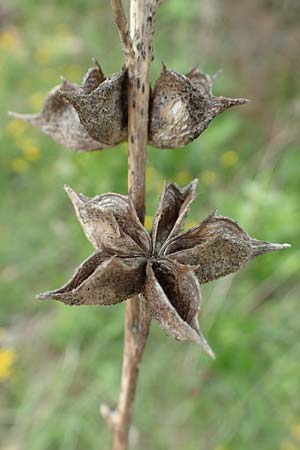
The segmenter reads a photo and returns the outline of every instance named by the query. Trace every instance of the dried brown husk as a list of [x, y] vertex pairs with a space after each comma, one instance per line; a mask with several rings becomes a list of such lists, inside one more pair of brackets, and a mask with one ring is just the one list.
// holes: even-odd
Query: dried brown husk
[[84, 232], [97, 251], [81, 264], [69, 282], [59, 289], [38, 295], [40, 299], [54, 299], [70, 305], [109, 305], [117, 303], [139, 293], [139, 300], [145, 303], [164, 331], [176, 340], [184, 340], [196, 342], [213, 358], [214, 354], [201, 332], [198, 322], [198, 315], [201, 305], [201, 294], [200, 285], [237, 271], [258, 255], [287, 248], [289, 244], [273, 244], [251, 238], [236, 222], [229, 218], [219, 215], [214, 211], [200, 225], [185, 232], [181, 231], [183, 221], [195, 196], [197, 180], [182, 188], [173, 183], [165, 184], [154, 219], [151, 237], [142, 225], [128, 196], [112, 193], [103, 194], [92, 198], [77, 193], [69, 187], [65, 187]]
[[106, 148], [127, 140], [127, 77], [125, 69], [107, 78], [106, 79], [98, 62], [95, 59], [95, 66], [89, 69], [80, 86], [63, 80], [61, 84], [52, 89], [47, 96], [41, 112], [37, 114], [29, 114], [9, 113], [14, 117], [25, 121], [38, 128], [57, 142], [75, 151], [92, 151]]
[[170, 148], [168, 149], [183, 147], [198, 137], [208, 126], [215, 117], [230, 107], [247, 103], [247, 99], [235, 98], [229, 98], [221, 96], [216, 97], [212, 94], [213, 78], [202, 72], [199, 68], [195, 68], [185, 76], [173, 70], [169, 70], [164, 64], [161, 73], [155, 84], [150, 103], [149, 142], [153, 145], [159, 148]]

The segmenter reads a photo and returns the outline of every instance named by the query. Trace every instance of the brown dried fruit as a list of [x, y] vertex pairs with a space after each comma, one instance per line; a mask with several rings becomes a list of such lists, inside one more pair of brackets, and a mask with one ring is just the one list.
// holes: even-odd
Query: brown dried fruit
[[155, 146], [161, 148], [176, 148], [184, 146], [198, 137], [208, 126], [213, 119], [219, 114], [232, 106], [246, 104], [247, 100], [239, 98], [235, 99], [231, 98], [213, 96], [212, 89], [214, 79], [208, 75], [204, 74], [198, 67], [194, 69], [185, 76], [167, 68], [164, 64], [162, 71], [155, 85], [151, 98], [150, 109], [149, 132], [149, 142]]
[[100, 195], [91, 199], [66, 187], [84, 232], [97, 251], [81, 264], [69, 282], [59, 289], [38, 295], [38, 298], [59, 300], [69, 305], [108, 305], [118, 303], [133, 295], [139, 294], [140, 300], [146, 303], [153, 316], [170, 336], [178, 340], [196, 341], [211, 357], [215, 356], [199, 329], [198, 318], [201, 303], [200, 284], [216, 279], [237, 271], [258, 255], [287, 248], [288, 244], [273, 244], [251, 238], [237, 223], [214, 212], [198, 226], [186, 232], [180, 232], [182, 223], [195, 196], [197, 181], [195, 180], [184, 188], [180, 188], [175, 184], [166, 184], [162, 192], [158, 208], [154, 218], [151, 237], [142, 225], [128, 196], [111, 193]]
[[[127, 73], [125, 69], [112, 75], [106, 79], [99, 65], [95, 59], [95, 67], [89, 69], [80, 86], [64, 80], [61, 85], [55, 87], [49, 92], [41, 112], [37, 114], [29, 114], [9, 113], [14, 117], [25, 121], [39, 128], [57, 142], [76, 151], [90, 151], [103, 149], [120, 143], [127, 140], [128, 136], [127, 124], [128, 120]], [[149, 122], [149, 143], [159, 148], [176, 148], [184, 146], [199, 136], [214, 118], [229, 107], [246, 103], [246, 99], [235, 99], [223, 97], [214, 97], [212, 93], [213, 78], [196, 68], [191, 71], [185, 76], [168, 69], [163, 65], [162, 73], [156, 82], [150, 101]]]
[[106, 79], [97, 61], [94, 67], [89, 69], [80, 86], [64, 80], [61, 85], [57, 86], [51, 90], [46, 99], [41, 112], [37, 114], [27, 114], [9, 113], [14, 117], [25, 121], [40, 129], [58, 143], [77, 151], [91, 151], [105, 148], [127, 140], [127, 100], [126, 71], [114, 74]]
[[74, 107], [78, 114], [81, 123], [91, 138], [108, 146], [116, 145], [123, 141], [127, 140], [127, 120], [128, 115], [127, 96], [127, 78], [126, 71], [124, 71], [112, 75], [101, 83], [93, 90], [89, 92], [85, 92], [82, 90], [69, 90], [65, 89], [61, 90], [62, 96]]

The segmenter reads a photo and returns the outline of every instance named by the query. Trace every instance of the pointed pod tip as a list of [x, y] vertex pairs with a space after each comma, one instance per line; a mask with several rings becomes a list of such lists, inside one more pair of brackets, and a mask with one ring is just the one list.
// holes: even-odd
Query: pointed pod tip
[[215, 97], [218, 107], [218, 113], [225, 111], [225, 110], [234, 106], [238, 106], [246, 104], [250, 102], [250, 100], [242, 98], [232, 98], [226, 97], [220, 96], [222, 97]]
[[202, 349], [206, 352], [208, 356], [212, 358], [214, 361], [216, 358], [215, 353], [213, 351], [207, 342], [206, 341], [204, 345], [203, 341], [200, 345], [201, 345]]
[[221, 68], [217, 70], [211, 77], [212, 82], [214, 83], [221, 74], [222, 74], [223, 70], [223, 68], [222, 70]]
[[92, 59], [92, 61], [95, 67], [96, 68], [102, 73], [103, 73], [99, 62], [95, 56], [93, 56]]
[[65, 183], [64, 188], [72, 203], [75, 208], [81, 206], [83, 206], [89, 199], [89, 198], [80, 193], [78, 193], [71, 188], [71, 187], [66, 184]]
[[77, 203], [81, 202], [79, 194], [76, 193], [71, 187], [66, 184], [65, 183], [64, 188], [65, 190], [70, 199], [71, 199], [72, 203]]
[[102, 79], [102, 81], [101, 82], [105, 80], [105, 76], [103, 71], [101, 67], [99, 62], [95, 56], [93, 56], [92, 59], [92, 61], [94, 65], [94, 70], [95, 68], [98, 72], [98, 73]]
[[162, 61], [162, 69], [161, 73], [164, 74], [166, 74], [168, 71], [168, 69], [164, 61]]
[[61, 75], [60, 77], [61, 85], [58, 90], [59, 94], [62, 95], [65, 99], [65, 94], [68, 90], [68, 88], [70, 85], [69, 81], [63, 76]]
[[77, 198], [77, 194], [71, 187], [66, 184], [64, 185], [64, 189], [67, 194], [71, 200], [72, 202], [76, 200]]
[[44, 293], [40, 293], [35, 296], [36, 299], [39, 300], [43, 301], [48, 300], [52, 300], [62, 302], [67, 304], [71, 304], [71, 302], [68, 302], [68, 293], [59, 292], [61, 291], [59, 290], [55, 290], [53, 291], [49, 291]]
[[65, 191], [69, 193], [70, 191], [74, 192], [71, 187], [66, 184], [64, 184], [64, 187]]
[[196, 342], [201, 346], [202, 350], [206, 352], [214, 361], [216, 358], [215, 354], [208, 343], [204, 337], [201, 333], [197, 334]]
[[218, 217], [218, 211], [216, 207], [215, 209], [213, 209], [205, 220], [209, 221], [215, 219], [219, 218]]
[[28, 120], [27, 115], [28, 114], [24, 114], [11, 111], [7, 111], [8, 115], [9, 116], [13, 118], [21, 120], [26, 121]]
[[8, 110], [8, 115], [13, 118], [18, 120], [22, 120], [23, 122], [28, 123], [34, 126], [38, 126], [39, 125], [40, 115], [39, 113], [35, 114], [25, 114], [9, 111]]
[[196, 189], [199, 183], [199, 179], [197, 178], [195, 178], [187, 185], [194, 188], [195, 189]]
[[71, 304], [72, 303], [68, 303], [64, 295], [62, 295], [59, 293], [55, 291], [48, 291], [50, 292], [41, 293], [36, 295], [35, 298], [38, 300], [43, 301], [50, 300], [62, 302], [67, 304]]
[[291, 247], [291, 245], [287, 243], [282, 244], [272, 243], [252, 239], [252, 247], [253, 257], [258, 256], [263, 254], [266, 253], [283, 250]]
[[225, 104], [226, 102], [227, 106], [227, 107], [236, 106], [247, 104], [251, 101], [249, 99], [239, 98], [226, 98]]
[[251, 100], [250, 99], [238, 98], [240, 99], [236, 99], [236, 104], [238, 105], [242, 105], [251, 103]]
[[185, 76], [188, 78], [190, 78], [200, 73], [203, 74], [203, 71], [200, 69], [198, 64], [197, 64], [193, 66]]
[[269, 245], [268, 243], [267, 249], [268, 247], [268, 251], [276, 251], [286, 249], [291, 247], [291, 245], [287, 243], [281, 244], [276, 244], [276, 243], [274, 244], [270, 243]]
[[36, 294], [35, 297], [38, 300], [45, 300], [49, 299], [49, 294], [47, 293], [38, 293], [40, 294]]
[[249, 99], [238, 99], [239, 101], [238, 105], [242, 105], [246, 104], [244, 105], [251, 103], [251, 100]]

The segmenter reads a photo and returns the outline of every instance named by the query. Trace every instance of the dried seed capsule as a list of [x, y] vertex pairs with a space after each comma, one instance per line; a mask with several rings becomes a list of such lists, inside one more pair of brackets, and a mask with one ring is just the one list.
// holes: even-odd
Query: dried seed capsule
[[219, 114], [231, 106], [240, 105], [248, 102], [244, 99], [237, 99], [222, 97], [216, 97], [212, 95], [213, 78], [205, 74], [200, 69], [195, 68], [185, 76], [167, 68], [163, 65], [162, 71], [154, 87], [150, 104], [149, 135], [149, 142], [155, 146], [161, 148], [176, 148], [181, 147], [189, 143], [198, 137], [208, 126], [211, 121]]
[[94, 60], [96, 66], [89, 69], [80, 86], [64, 80], [61, 85], [57, 86], [50, 91], [45, 101], [41, 112], [37, 114], [27, 114], [9, 113], [14, 117], [25, 121], [39, 128], [56, 142], [77, 151], [89, 151], [102, 149], [119, 143], [127, 139], [127, 97], [126, 74], [124, 70], [106, 79], [97, 61]]
[[143, 302], [166, 333], [176, 340], [185, 340], [197, 342], [212, 358], [214, 354], [199, 328], [198, 317], [202, 302], [200, 285], [235, 272], [247, 265], [254, 258], [262, 254], [288, 248], [289, 244], [273, 244], [251, 238], [235, 221], [213, 212], [199, 225], [185, 232], [180, 231], [184, 219], [195, 196], [197, 179], [181, 189], [175, 183], [165, 184], [154, 219], [151, 237], [141, 223], [129, 197], [114, 193], [101, 194], [91, 199], [65, 186], [84, 232], [97, 251], [80, 265], [70, 280], [61, 288], [38, 295], [39, 299], [53, 299], [69, 305], [110, 305], [118, 303], [133, 295], [139, 294], [139, 301]]
[[63, 97], [74, 107], [78, 114], [81, 123], [91, 138], [108, 146], [115, 145], [127, 139], [127, 108], [127, 77], [126, 72], [124, 69], [122, 72], [114, 74], [98, 85], [95, 90], [87, 91], [82, 89], [77, 91], [65, 89], [60, 90]]

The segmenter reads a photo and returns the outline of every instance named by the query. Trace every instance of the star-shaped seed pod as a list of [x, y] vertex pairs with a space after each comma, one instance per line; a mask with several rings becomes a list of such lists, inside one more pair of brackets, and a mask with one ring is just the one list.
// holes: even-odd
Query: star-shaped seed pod
[[98, 63], [95, 59], [95, 67], [89, 69], [80, 86], [64, 80], [50, 91], [46, 99], [41, 112], [37, 114], [27, 114], [9, 113], [14, 117], [25, 121], [39, 128], [56, 142], [76, 151], [90, 151], [103, 149], [127, 140], [127, 80], [126, 69], [114, 74], [106, 79]]
[[200, 285], [237, 271], [258, 255], [287, 248], [288, 244], [273, 244], [251, 238], [235, 221], [213, 212], [199, 225], [185, 232], [181, 230], [184, 219], [195, 196], [197, 179], [184, 188], [180, 188], [175, 184], [165, 184], [154, 220], [151, 234], [148, 233], [140, 221], [129, 197], [114, 193], [109, 193], [90, 198], [77, 193], [67, 186], [65, 188], [74, 206], [76, 214], [85, 234], [97, 251], [81, 264], [70, 280], [62, 288], [39, 295], [38, 299], [54, 299], [69, 305], [113, 305], [139, 293], [139, 299], [145, 303], [154, 317], [168, 334], [175, 339], [193, 341], [199, 344], [211, 357], [215, 356], [201, 332], [197, 321], [201, 303]]
[[211, 77], [205, 74], [198, 68], [194, 68], [185, 76], [167, 68], [164, 64], [162, 71], [155, 84], [151, 99], [150, 108], [149, 133], [149, 142], [155, 146], [161, 148], [174, 148], [183, 147], [198, 137], [208, 126], [215, 117], [230, 107], [247, 103], [247, 100], [239, 98], [227, 98], [222, 96], [218, 97], [213, 96], [212, 91], [213, 82], [215, 77]]

